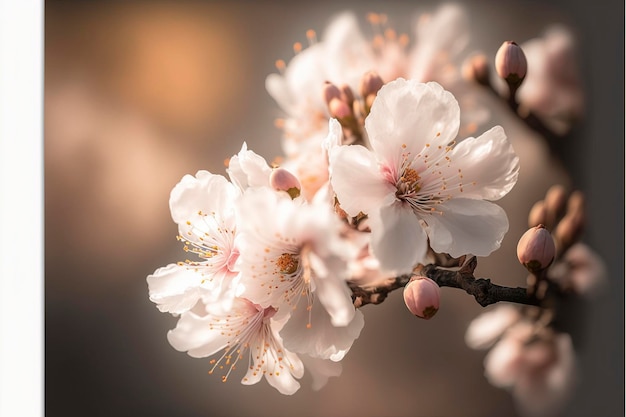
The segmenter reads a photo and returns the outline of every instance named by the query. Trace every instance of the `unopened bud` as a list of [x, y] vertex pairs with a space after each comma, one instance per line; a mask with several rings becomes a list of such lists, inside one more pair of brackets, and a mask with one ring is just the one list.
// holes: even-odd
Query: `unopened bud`
[[463, 64], [462, 71], [463, 78], [469, 81], [474, 81], [482, 85], [488, 86], [490, 84], [489, 77], [489, 68], [488, 61], [486, 55], [482, 54], [475, 54], [467, 59]]
[[288, 193], [292, 199], [296, 198], [300, 195], [301, 189], [301, 185], [298, 179], [292, 174], [288, 171], [282, 168], [276, 168], [271, 172], [269, 180], [272, 188], [279, 191], [284, 191]]
[[333, 84], [328, 81], [327, 80], [324, 84], [323, 93], [324, 100], [328, 105], [334, 99], [341, 99], [341, 92], [337, 86]]
[[414, 276], [405, 287], [403, 293], [406, 306], [415, 316], [425, 319], [431, 319], [437, 312], [440, 305], [440, 288], [434, 281], [429, 278], [421, 276]]
[[353, 93], [352, 90], [349, 85], [345, 84], [344, 84], [339, 87], [339, 88], [341, 92], [341, 97], [344, 102], [346, 102], [351, 108], [355, 98]]
[[384, 83], [382, 79], [377, 72], [373, 71], [369, 71], [363, 75], [360, 81], [360, 93], [363, 98], [366, 98], [371, 95], [376, 95]]
[[350, 107], [347, 103], [338, 98], [333, 98], [328, 104], [328, 106], [331, 117], [338, 119], [340, 122], [345, 119], [353, 115], [352, 109]]
[[538, 272], [548, 267], [554, 259], [556, 250], [554, 241], [549, 231], [541, 224], [531, 228], [523, 234], [518, 243], [517, 248], [517, 255], [520, 262], [523, 265], [532, 273]]
[[497, 51], [495, 59], [495, 67], [498, 75], [510, 85], [519, 86], [525, 77], [527, 72], [527, 63], [525, 55], [521, 47], [512, 41], [505, 41]]

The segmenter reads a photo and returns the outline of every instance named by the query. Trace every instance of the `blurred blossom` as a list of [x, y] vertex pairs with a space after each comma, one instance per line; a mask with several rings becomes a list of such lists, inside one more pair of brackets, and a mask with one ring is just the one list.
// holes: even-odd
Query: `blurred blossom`
[[549, 278], [557, 283], [566, 291], [573, 291], [577, 294], [584, 296], [594, 296], [605, 288], [607, 284], [607, 275], [605, 263], [599, 255], [584, 243], [576, 243], [566, 251], [562, 258], [554, 265], [551, 268], [549, 272]]
[[530, 417], [553, 417], [558, 415], [573, 393], [578, 377], [575, 354], [571, 338], [568, 334], [558, 332], [524, 315], [515, 312], [519, 306], [497, 305], [496, 307], [473, 320], [466, 333], [466, 340], [469, 346], [475, 348], [491, 348], [485, 358], [484, 364], [486, 377], [492, 385], [510, 390], [520, 415]]
[[550, 26], [542, 37], [532, 39], [521, 44], [528, 63], [528, 73], [518, 92], [518, 98], [520, 105], [534, 112], [558, 133], [565, 133], [583, 116], [584, 108], [584, 101], [582, 80], [579, 73], [580, 65], [578, 61], [577, 46], [573, 35], [565, 26]]

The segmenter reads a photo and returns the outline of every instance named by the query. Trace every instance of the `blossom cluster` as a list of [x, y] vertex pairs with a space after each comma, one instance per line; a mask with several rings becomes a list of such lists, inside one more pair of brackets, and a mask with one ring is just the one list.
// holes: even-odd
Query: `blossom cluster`
[[[307, 32], [311, 45], [304, 49], [298, 43], [295, 57], [287, 64], [277, 61], [280, 73], [267, 76], [266, 88], [286, 115], [276, 123], [282, 130], [283, 159], [271, 164], [243, 144], [240, 151], [229, 159], [225, 175], [202, 171], [183, 177], [170, 194], [170, 209], [184, 250], [192, 258], [158, 269], [147, 278], [150, 298], [160, 310], [179, 317], [176, 327], [167, 336], [171, 346], [194, 357], [211, 357], [210, 373], [218, 372], [225, 382], [240, 366], [243, 384], [254, 384], [263, 379], [283, 394], [293, 394], [301, 387], [298, 381], [308, 370], [316, 390], [341, 372], [341, 362], [363, 329], [364, 320], [353, 290], [397, 277], [407, 277], [404, 298], [411, 313], [429, 319], [439, 308], [439, 283], [419, 275], [419, 267], [442, 255], [450, 259], [468, 256], [487, 256], [499, 248], [509, 226], [506, 212], [494, 202], [509, 193], [518, 179], [520, 161], [502, 126], [483, 129], [486, 110], [463, 93], [468, 80], [488, 82], [480, 60], [461, 61], [469, 37], [465, 14], [458, 6], [444, 5], [431, 15], [419, 18], [412, 46], [409, 37], [388, 27], [385, 15], [370, 14], [368, 18], [376, 33], [372, 40], [361, 34], [355, 15], [345, 12], [332, 21], [319, 42], [314, 31]], [[514, 387], [518, 398], [543, 395], [568, 391], [560, 381], [569, 380], [574, 368], [571, 341], [516, 310], [495, 310], [468, 331], [468, 344], [473, 347], [494, 347], [486, 360], [487, 378], [497, 386]], [[502, 79], [514, 79], [517, 89], [526, 76], [526, 59], [516, 43], [508, 43], [498, 59]], [[529, 73], [524, 104], [546, 118], [555, 115], [542, 111], [545, 100], [528, 92], [539, 80]], [[557, 252], [560, 266], [574, 252], [572, 241], [554, 249], [545, 269]], [[571, 268], [554, 266], [552, 277], [576, 286]], [[545, 74], [554, 75], [554, 68], [547, 63]], [[535, 245], [532, 257], [545, 246]], [[494, 317], [498, 325], [483, 325]], [[521, 352], [514, 358], [500, 353]], [[535, 265], [535, 258], [521, 262]]]

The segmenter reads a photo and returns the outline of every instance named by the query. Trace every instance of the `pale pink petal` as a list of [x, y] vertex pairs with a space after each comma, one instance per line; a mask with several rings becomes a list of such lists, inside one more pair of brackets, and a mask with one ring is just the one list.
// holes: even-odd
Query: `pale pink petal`
[[268, 186], [269, 182], [269, 177], [272, 171], [264, 158], [252, 151], [247, 149], [247, 144], [244, 142], [239, 153], [231, 157], [227, 171], [232, 182], [242, 190], [249, 187]]
[[516, 338], [506, 338], [499, 341], [487, 354], [484, 360], [485, 375], [491, 384], [500, 388], [507, 388], [513, 386], [523, 369], [522, 359], [523, 351], [523, 345], [521, 341]]
[[358, 145], [354, 146], [341, 146], [334, 148], [330, 155], [331, 183], [341, 206], [350, 216], [356, 216], [359, 212], [368, 213], [376, 210], [381, 206], [391, 204], [395, 199], [395, 185], [386, 180], [380, 172], [377, 161], [373, 153], [364, 147]]
[[374, 67], [375, 57], [371, 45], [364, 37], [359, 27], [358, 20], [353, 12], [343, 12], [335, 17], [323, 33], [328, 80], [334, 83], [345, 83], [354, 89], [358, 88], [358, 83], [363, 74]]
[[285, 348], [293, 352], [305, 354], [317, 358], [339, 361], [347, 354], [353, 343], [359, 336], [364, 324], [363, 314], [356, 309], [353, 319], [347, 326], [337, 327], [332, 325], [330, 316], [326, 310], [320, 303], [317, 296], [308, 310], [307, 300], [303, 297], [292, 313], [291, 317], [280, 332]]
[[[312, 267], [315, 272], [315, 293], [323, 306], [331, 317], [331, 321], [334, 326], [347, 326], [352, 320], [355, 313], [355, 308], [351, 299], [351, 292], [348, 287], [345, 280], [347, 277], [347, 266], [346, 262], [337, 258], [333, 260], [328, 258], [321, 260], [315, 254], [310, 255]], [[331, 269], [324, 271], [318, 265]], [[336, 267], [332, 268], [335, 262]]]
[[239, 194], [238, 190], [221, 175], [211, 174], [209, 171], [197, 171], [196, 177], [186, 174], [171, 192], [169, 202], [172, 218], [178, 225], [183, 225], [188, 221], [196, 217], [199, 211], [206, 213], [214, 212], [219, 213], [225, 218], [233, 211], [232, 204]]
[[380, 216], [372, 217], [372, 235], [371, 244], [373, 253], [379, 261], [381, 270], [387, 272], [398, 274], [410, 273], [416, 265], [424, 260], [427, 249], [427, 241], [426, 234], [418, 219], [409, 205], [401, 202], [397, 202], [389, 206], [383, 207], [380, 211]]
[[455, 146], [449, 155], [455, 168], [460, 168], [460, 175], [459, 182], [463, 183], [462, 192], [457, 193], [459, 197], [476, 199], [497, 200], [501, 198], [509, 192], [517, 182], [519, 167], [519, 160], [510, 142], [507, 138], [502, 127], [496, 126], [476, 138], [467, 138]]
[[393, 167], [398, 167], [406, 154], [417, 155], [423, 150], [426, 145], [447, 145], [455, 139], [458, 132], [460, 120], [460, 110], [457, 102], [453, 95], [434, 82], [423, 84], [416, 81], [399, 78], [383, 86], [379, 91], [373, 103], [370, 114], [364, 122], [372, 148], [380, 160]]
[[506, 213], [502, 208], [492, 203], [483, 200], [465, 199], [455, 198], [436, 206], [436, 212], [422, 216], [427, 224], [427, 232], [430, 239], [430, 245], [435, 252], [447, 253], [454, 257], [470, 254], [478, 256], [487, 256], [500, 247], [502, 240], [508, 229], [509, 225]]
[[182, 352], [186, 352], [192, 357], [198, 358], [212, 355], [224, 349], [228, 344], [228, 337], [222, 334], [218, 331], [209, 331], [210, 327], [214, 319], [212, 315], [200, 316], [192, 312], [187, 312], [182, 314], [175, 328], [167, 333], [167, 338], [170, 344], [177, 350]]
[[302, 355], [301, 359], [305, 367], [311, 375], [312, 379], [312, 388], [314, 391], [318, 391], [326, 385], [330, 377], [337, 377], [341, 375], [342, 371], [342, 363], [329, 360], [314, 358], [307, 355]]
[[287, 112], [291, 117], [304, 116], [305, 109], [318, 109], [323, 111], [325, 105], [321, 91], [327, 76], [324, 69], [325, 57], [325, 51], [322, 44], [314, 44], [294, 56], [286, 68], [284, 75], [272, 74], [267, 77], [265, 85], [268, 92], [276, 101], [283, 111]]
[[471, 348], [476, 349], [485, 349], [491, 347], [502, 335], [507, 329], [521, 318], [519, 309], [515, 306], [507, 304], [502, 304], [494, 307], [493, 309], [482, 314], [473, 320], [470, 324], [465, 335], [466, 344]]
[[206, 290], [201, 289], [203, 278], [201, 274], [190, 270], [185, 266], [180, 266], [176, 264], [169, 264], [168, 266], [157, 269], [154, 274], [147, 276], [147, 281], [149, 289], [149, 297], [151, 301], [155, 303], [160, 311], [175, 314], [180, 314], [191, 309], [197, 302]]
[[416, 26], [416, 41], [415, 46], [411, 52], [411, 61], [410, 74], [411, 78], [421, 82], [434, 81], [451, 81], [449, 71], [452, 66], [453, 61], [466, 46], [469, 41], [469, 21], [465, 10], [457, 4], [444, 4], [430, 16], [423, 16]]

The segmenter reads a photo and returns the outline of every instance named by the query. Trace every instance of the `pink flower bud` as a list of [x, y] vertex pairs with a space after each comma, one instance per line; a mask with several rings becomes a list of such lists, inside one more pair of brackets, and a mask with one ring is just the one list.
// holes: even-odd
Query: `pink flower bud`
[[352, 111], [346, 102], [342, 101], [343, 100], [337, 98], [333, 98], [329, 103], [329, 109], [330, 115], [334, 118], [341, 120], [352, 116]]
[[366, 98], [371, 95], [376, 95], [377, 91], [382, 87], [384, 83], [382, 79], [377, 72], [373, 71], [369, 71], [363, 75], [360, 81], [360, 93], [362, 97]]
[[429, 278], [421, 276], [414, 276], [405, 287], [403, 293], [406, 306], [413, 314], [420, 318], [429, 319], [433, 317], [439, 309], [440, 301], [440, 288], [434, 281]]
[[328, 81], [327, 80], [324, 84], [323, 91], [323, 96], [326, 103], [329, 104], [334, 99], [340, 99], [341, 97], [341, 92], [337, 86], [333, 84]]
[[514, 41], [505, 41], [497, 51], [495, 59], [495, 67], [499, 76], [510, 84], [520, 84], [526, 75], [527, 71], [527, 63], [525, 55], [522, 49]]
[[520, 263], [526, 267], [531, 273], [540, 271], [548, 267], [554, 259], [556, 250], [554, 241], [549, 231], [541, 224], [531, 228], [523, 234], [518, 243], [517, 248], [517, 255]]
[[292, 174], [288, 171], [282, 168], [275, 168], [270, 175], [270, 186], [276, 190], [281, 191], [285, 191], [294, 199], [300, 195], [301, 185], [298, 179]]

